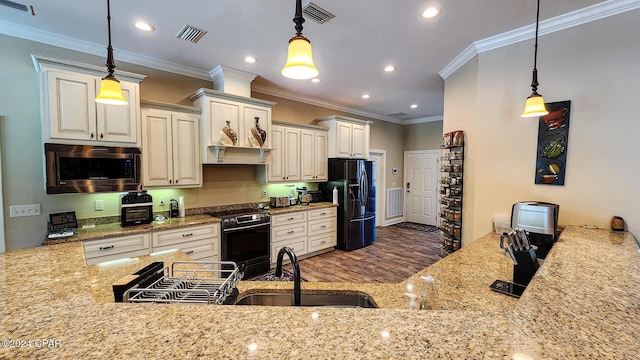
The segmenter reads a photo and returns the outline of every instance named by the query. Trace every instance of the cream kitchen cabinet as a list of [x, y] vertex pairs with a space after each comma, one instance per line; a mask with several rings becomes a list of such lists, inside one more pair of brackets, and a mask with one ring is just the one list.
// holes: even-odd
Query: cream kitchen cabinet
[[152, 233], [152, 252], [155, 253], [175, 249], [179, 249], [196, 261], [219, 261], [220, 257], [220, 224], [206, 224], [176, 229], [172, 230], [160, 231]]
[[278, 121], [273, 121], [271, 134], [272, 148], [270, 154], [270, 161], [266, 166], [257, 168], [257, 183], [301, 181], [313, 182], [328, 181], [328, 158], [327, 154], [328, 138], [328, 129], [312, 125], [290, 123]]
[[302, 181], [328, 181], [328, 135], [327, 130], [310, 130], [306, 129], [301, 131], [301, 173]]
[[[275, 103], [267, 101], [245, 97], [203, 88], [189, 97], [193, 104], [202, 109], [201, 123], [202, 155], [202, 162], [206, 164], [225, 163], [234, 164], [262, 164], [266, 162], [272, 142], [269, 135], [271, 131], [271, 110]], [[254, 149], [249, 140], [250, 131], [256, 124], [256, 117], [260, 128], [266, 132], [267, 137], [262, 147]], [[224, 146], [220, 141], [220, 131], [226, 126], [229, 121], [229, 127], [238, 133], [238, 142], [233, 146]]]
[[202, 167], [200, 159], [200, 146], [199, 117], [200, 109], [191, 107], [158, 103], [145, 101], [142, 105], [142, 178], [144, 187], [170, 186], [175, 187], [195, 187], [202, 186]]
[[271, 140], [273, 148], [270, 155], [270, 162], [268, 166], [269, 171], [268, 182], [289, 181], [297, 181], [301, 180], [300, 172], [301, 168], [301, 160], [300, 156], [301, 142], [301, 130], [288, 127], [273, 125], [271, 132]]
[[104, 68], [96, 66], [33, 56], [34, 62], [41, 73], [41, 89], [43, 130], [43, 142], [93, 145], [140, 146], [139, 127], [139, 83], [145, 76], [124, 72], [116, 72], [122, 88], [123, 94], [129, 104], [121, 106], [96, 103], [94, 99], [99, 91], [100, 80], [107, 73]]
[[95, 264], [103, 262], [125, 258], [147, 255], [150, 253], [150, 241], [149, 243], [150, 234], [146, 233], [97, 240], [83, 241], [83, 245], [85, 253], [86, 260], [88, 264]]
[[310, 253], [323, 250], [337, 246], [337, 208], [333, 207], [331, 208], [326, 208], [310, 210], [308, 212], [308, 238], [307, 247], [308, 253]]
[[275, 215], [271, 215], [271, 254], [270, 256], [272, 265], [276, 263], [279, 250], [283, 247], [288, 247], [292, 248], [297, 256], [301, 256], [307, 253], [307, 211], [299, 211], [290, 213]]
[[315, 120], [318, 125], [329, 127], [328, 140], [328, 158], [353, 158], [364, 159], [368, 158], [370, 146], [370, 127], [371, 121], [366, 121], [339, 116], [332, 116]]

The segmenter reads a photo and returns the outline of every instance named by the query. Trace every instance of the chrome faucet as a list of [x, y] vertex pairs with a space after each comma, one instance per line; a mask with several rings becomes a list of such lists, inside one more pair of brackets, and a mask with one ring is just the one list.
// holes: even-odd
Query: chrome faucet
[[294, 306], [301, 306], [301, 283], [300, 270], [298, 261], [297, 257], [292, 249], [288, 247], [284, 247], [279, 250], [277, 259], [277, 263], [275, 273], [276, 277], [282, 277], [282, 263], [283, 257], [286, 252], [291, 262], [293, 270], [294, 282]]

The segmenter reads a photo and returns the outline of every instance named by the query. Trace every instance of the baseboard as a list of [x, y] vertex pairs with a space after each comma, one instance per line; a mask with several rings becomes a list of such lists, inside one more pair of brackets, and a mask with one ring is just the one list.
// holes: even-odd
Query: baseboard
[[384, 222], [383, 226], [389, 226], [404, 222], [404, 217], [400, 217], [398, 218], [388, 219]]

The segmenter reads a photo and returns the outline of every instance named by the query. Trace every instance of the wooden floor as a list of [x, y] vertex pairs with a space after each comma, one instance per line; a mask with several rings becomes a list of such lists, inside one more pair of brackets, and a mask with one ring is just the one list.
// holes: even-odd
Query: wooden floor
[[[378, 283], [399, 282], [439, 260], [439, 242], [440, 230], [429, 233], [392, 226], [376, 228], [377, 238], [374, 244], [360, 249], [349, 251], [336, 250], [300, 261], [301, 276], [309, 281], [346, 282], [354, 282], [358, 283], [369, 282]], [[290, 264], [285, 267], [291, 269]]]

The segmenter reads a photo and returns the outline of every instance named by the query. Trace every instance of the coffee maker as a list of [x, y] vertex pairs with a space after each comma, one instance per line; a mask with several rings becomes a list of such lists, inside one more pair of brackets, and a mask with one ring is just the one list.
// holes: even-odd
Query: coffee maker
[[525, 230], [531, 244], [537, 247], [536, 254], [537, 258], [544, 259], [553, 245], [557, 241], [558, 231], [558, 223], [559, 205], [550, 203], [533, 201], [515, 203], [512, 207], [511, 224], [512, 229], [519, 228]]

